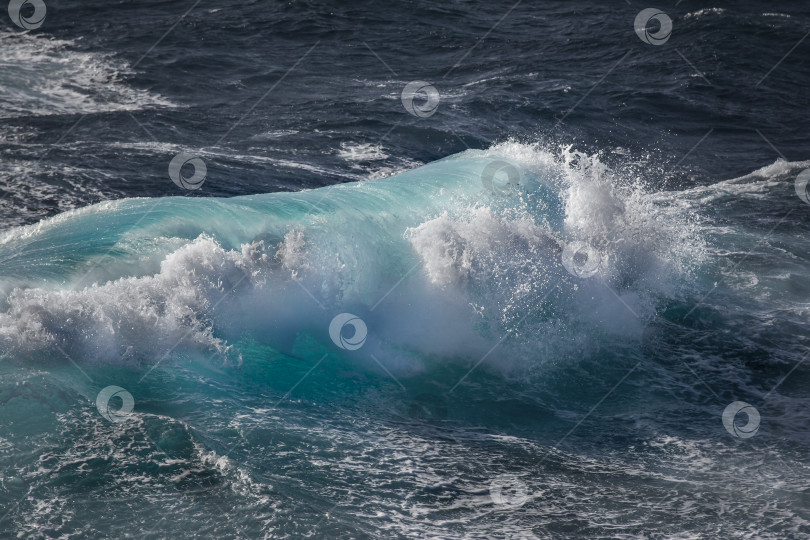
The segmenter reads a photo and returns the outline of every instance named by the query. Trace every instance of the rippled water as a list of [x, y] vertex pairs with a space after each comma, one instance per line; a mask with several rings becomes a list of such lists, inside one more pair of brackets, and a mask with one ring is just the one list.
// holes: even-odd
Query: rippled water
[[[45, 0], [46, 16], [40, 27], [24, 30], [0, 12], [0, 537], [301, 538], [805, 538], [809, 533], [807, 7], [803, 2], [768, 7], [745, 1], [732, 7], [683, 3], [643, 13], [644, 5], [549, 2], [134, 2], [114, 5]], [[22, 7], [17, 23], [37, 27], [35, 2]]]

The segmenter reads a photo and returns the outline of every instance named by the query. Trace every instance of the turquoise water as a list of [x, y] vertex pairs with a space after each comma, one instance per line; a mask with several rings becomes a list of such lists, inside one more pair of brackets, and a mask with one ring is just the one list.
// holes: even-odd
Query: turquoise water
[[[650, 161], [608, 167], [599, 157], [513, 142], [482, 151], [470, 151], [388, 178], [290, 193], [214, 198], [125, 199], [82, 208], [0, 235], [3, 299], [0, 310], [2, 432], [0, 436], [2, 535], [163, 538], [176, 536], [534, 538], [576, 534], [599, 537], [656, 533], [803, 536], [807, 531], [807, 374], [799, 368], [774, 389], [801, 357], [807, 328], [807, 243], [805, 231], [780, 226], [785, 213], [808, 214], [790, 181], [807, 163], [776, 163], [743, 178], [680, 191], [653, 192], [646, 187], [656, 170]], [[720, 418], [727, 404], [741, 399], [762, 413], [755, 437], [734, 438]], [[345, 324], [330, 336], [330, 322], [345, 312], [363, 325]], [[102, 405], [96, 399], [110, 385], [124, 390]], [[590, 245], [590, 253], [566, 257], [573, 245]]]

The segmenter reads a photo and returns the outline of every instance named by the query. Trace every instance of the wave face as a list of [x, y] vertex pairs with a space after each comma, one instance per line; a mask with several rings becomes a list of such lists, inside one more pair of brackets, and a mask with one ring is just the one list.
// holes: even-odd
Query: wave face
[[[49, 502], [0, 526], [2, 531], [86, 534], [89, 517], [127, 512], [127, 521], [107, 519], [102, 528], [115, 536], [135, 526], [151, 530], [156, 513], [172, 515], [171, 530], [220, 536], [393, 535], [453, 538], [532, 537], [537, 533], [603, 535], [614, 511], [625, 514], [624, 528], [641, 531], [655, 518], [663, 532], [710, 530], [718, 536], [806, 530], [807, 490], [781, 460], [796, 464], [808, 441], [796, 422], [808, 418], [804, 375], [798, 372], [773, 394], [768, 393], [799, 358], [809, 296], [805, 237], [778, 227], [788, 209], [807, 211], [784, 182], [809, 163], [778, 163], [739, 179], [682, 191], [652, 192], [645, 187], [656, 171], [640, 161], [609, 168], [596, 156], [511, 142], [481, 152], [471, 150], [386, 179], [338, 185], [303, 192], [215, 198], [126, 199], [82, 208], [0, 235], [2, 269], [0, 317], [3, 491], [3, 506], [28, 495]], [[763, 416], [759, 435], [781, 459], [755, 445], [742, 447], [723, 427], [721, 412], [735, 399], [755, 403]], [[112, 415], [95, 402], [102, 388], [115, 385], [132, 396], [133, 411]], [[731, 505], [741, 520], [717, 522], [714, 512]], [[343, 312], [355, 323], [329, 326]]]
[[[702, 257], [701, 238], [689, 217], [645, 195], [640, 185], [617, 186], [594, 158], [568, 152], [558, 155], [512, 142], [487, 151], [469, 151], [383, 181], [346, 184], [295, 194], [272, 194], [224, 199], [130, 199], [88, 207], [33, 226], [13, 230], [0, 237], [4, 270], [5, 313], [0, 317], [0, 335], [15, 354], [64, 347], [66, 352], [104, 364], [122, 359], [144, 365], [179, 344], [222, 354], [235, 339], [249, 337], [288, 353], [294, 345], [289, 336], [307, 335], [324, 346], [331, 342], [326, 330], [332, 317], [345, 310], [356, 312], [372, 330], [361, 355], [386, 354], [397, 369], [416, 370], [427, 356], [474, 358], [483, 354], [505, 334], [515, 335], [514, 346], [565, 348], [578, 325], [639, 337], [642, 322], [653, 313], [658, 299], [676, 294]], [[563, 265], [566, 245], [591, 245], [598, 267], [587, 281]]]

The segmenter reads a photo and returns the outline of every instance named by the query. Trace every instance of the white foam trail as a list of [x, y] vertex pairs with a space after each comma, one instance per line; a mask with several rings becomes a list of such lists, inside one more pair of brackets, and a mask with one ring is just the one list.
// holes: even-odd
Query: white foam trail
[[0, 32], [0, 47], [3, 51], [0, 61], [0, 118], [34, 115], [71, 114], [172, 106], [171, 102], [157, 95], [129, 87], [123, 79], [132, 72], [127, 63], [107, 54], [79, 51], [74, 42], [52, 38], [39, 34]]

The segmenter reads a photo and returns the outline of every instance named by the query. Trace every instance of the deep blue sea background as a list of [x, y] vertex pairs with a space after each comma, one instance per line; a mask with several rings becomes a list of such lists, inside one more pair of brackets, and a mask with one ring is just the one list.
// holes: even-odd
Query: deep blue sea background
[[[795, 181], [810, 161], [810, 3], [672, 2], [657, 6], [672, 19], [672, 36], [660, 47], [639, 40], [632, 22], [645, 5], [633, 2], [378, 2], [136, 1], [88, 2], [49, 0], [43, 26], [26, 32], [0, 14], [0, 538], [138, 538], [806, 538], [810, 533], [810, 372], [805, 360], [810, 322], [810, 207], [796, 194]], [[368, 341], [357, 351], [338, 349], [328, 333], [329, 322], [342, 311], [357, 314], [368, 326]], [[521, 171], [521, 193], [503, 198], [482, 189], [481, 173], [494, 160], [507, 160]], [[596, 246], [604, 262], [592, 280], [566, 272], [560, 253], [574, 241]], [[182, 151], [203, 159], [208, 175], [200, 190], [184, 191], [169, 178], [169, 162]], [[435, 114], [421, 118], [406, 111], [400, 95], [409, 81], [428, 81], [441, 95]], [[735, 400], [750, 403], [762, 417], [757, 434], [735, 438], [722, 422], [723, 410]], [[132, 393], [135, 410], [119, 423], [96, 409], [98, 392], [112, 384]]]

